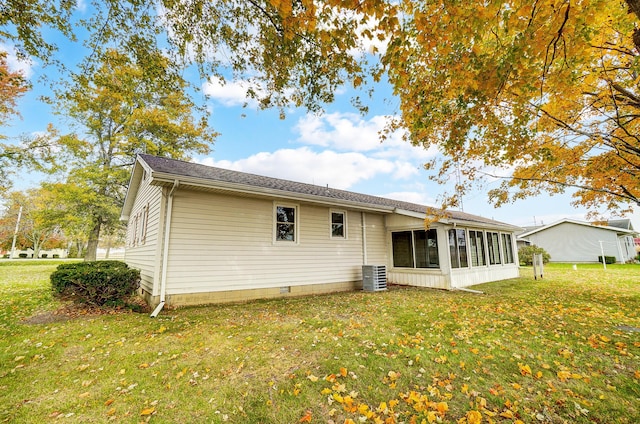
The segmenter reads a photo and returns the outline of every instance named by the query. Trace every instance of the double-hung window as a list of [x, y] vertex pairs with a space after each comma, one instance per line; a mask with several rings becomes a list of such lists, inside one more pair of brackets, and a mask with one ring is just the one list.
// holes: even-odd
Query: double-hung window
[[340, 211], [334, 211], [330, 211], [331, 225], [331, 238], [346, 238], [347, 233], [346, 230], [346, 212]]
[[275, 205], [275, 240], [280, 241], [297, 242], [297, 207], [293, 206], [279, 205]]

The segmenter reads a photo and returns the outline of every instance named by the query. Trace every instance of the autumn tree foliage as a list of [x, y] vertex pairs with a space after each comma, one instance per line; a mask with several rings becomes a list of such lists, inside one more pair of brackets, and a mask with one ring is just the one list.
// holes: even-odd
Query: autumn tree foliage
[[6, 208], [0, 218], [0, 242], [3, 248], [10, 250], [20, 207], [23, 207], [16, 240], [16, 247], [23, 249], [30, 248], [34, 250], [34, 257], [38, 257], [40, 249], [63, 247], [64, 243], [64, 236], [61, 230], [64, 214], [56, 201], [54, 193], [46, 187], [39, 187], [22, 192], [18, 191], [9, 193], [6, 197]]
[[[28, 84], [23, 75], [19, 72], [9, 69], [6, 52], [0, 51], [0, 127], [4, 126], [12, 116], [17, 114], [17, 101], [28, 89]], [[4, 181], [0, 185], [0, 193], [6, 189], [6, 183], [8, 179], [8, 169], [16, 153], [11, 147], [3, 143], [0, 143], [0, 180]], [[6, 138], [1, 132], [0, 134], [0, 141]]]
[[[443, 157], [427, 164], [438, 182], [448, 181], [454, 171], [473, 181], [503, 180], [489, 195], [497, 205], [545, 191], [553, 193], [576, 188], [576, 202], [591, 209], [624, 209], [639, 202], [638, 80], [639, 2], [600, 0], [489, 0], [481, 3], [440, 0], [426, 2], [370, 0], [358, 1], [330, 1], [236, 0], [179, 2], [166, 0], [156, 3], [108, 0], [90, 2], [90, 16], [77, 22], [89, 32], [85, 45], [94, 53], [109, 45], [127, 51], [147, 79], [160, 81], [152, 58], [157, 50], [167, 52], [167, 73], [177, 75], [194, 63], [205, 78], [244, 79], [248, 96], [264, 107], [301, 106], [315, 112], [334, 99], [335, 91], [347, 84], [355, 87], [387, 77], [399, 101], [399, 111], [389, 130], [404, 129], [411, 144], [438, 148]], [[75, 6], [65, 0], [45, 4], [8, 2], [8, 10], [26, 9], [25, 13], [8, 13], [0, 21], [0, 37], [13, 41], [27, 53], [51, 58], [56, 46], [47, 44], [36, 26], [29, 26], [36, 19], [73, 39], [73, 30], [65, 19], [73, 15]], [[100, 67], [100, 54], [92, 54], [81, 68], [89, 76]], [[384, 48], [365, 49], [364, 45], [385, 41]], [[365, 112], [367, 107], [356, 98], [354, 104]], [[461, 184], [457, 192], [462, 193], [472, 185]], [[444, 203], [453, 205], [455, 196]]]
[[[51, 133], [52, 143], [60, 147], [56, 165], [65, 170], [66, 184], [56, 190], [69, 211], [75, 211], [79, 218], [78, 227], [89, 226], [86, 259], [94, 261], [101, 230], [107, 226], [112, 232], [119, 226], [118, 220], [135, 155], [140, 152], [187, 160], [190, 154], [208, 152], [217, 134], [207, 127], [206, 114], [197, 115], [198, 110], [185, 91], [186, 81], [168, 71], [166, 57], [160, 52], [149, 52], [145, 60], [146, 71], [126, 52], [108, 49], [101, 53], [102, 62], [88, 74], [75, 74], [68, 86], [58, 93], [57, 104], [61, 113], [73, 120], [73, 132], [67, 134]], [[155, 77], [151, 79], [146, 73], [152, 64]]]
[[629, 13], [623, 2], [595, 0], [581, 2], [548, 0], [536, 1], [509, 0], [462, 3], [442, 0], [434, 2], [404, 2], [402, 29], [396, 33], [383, 60], [400, 103], [401, 115], [396, 126], [406, 128], [411, 142], [426, 147], [437, 146], [446, 158], [428, 163], [428, 168], [435, 170], [437, 181], [445, 181], [457, 170], [472, 180], [505, 177], [499, 187], [490, 191], [490, 196], [497, 205], [545, 191], [556, 193], [571, 187], [576, 189], [576, 203], [594, 209], [623, 209], [640, 201], [640, 96], [637, 59], [640, 52], [634, 44], [634, 32], [639, 17]]

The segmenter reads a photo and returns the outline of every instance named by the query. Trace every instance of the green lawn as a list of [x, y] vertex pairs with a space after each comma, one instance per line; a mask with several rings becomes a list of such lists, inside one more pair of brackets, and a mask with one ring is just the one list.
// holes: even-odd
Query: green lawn
[[308, 298], [262, 301], [245, 304], [165, 310], [154, 320], [146, 314], [79, 315], [71, 319], [49, 313], [61, 307], [49, 291], [48, 276], [55, 268], [55, 262], [0, 261], [0, 416], [0, 422], [122, 422], [337, 423], [379, 422], [518, 423], [640, 423], [640, 265], [609, 265], [605, 272], [599, 265], [546, 266], [544, 280], [534, 281], [531, 268], [522, 268], [523, 278], [476, 286], [484, 295], [413, 288], [394, 288], [384, 293], [346, 293]]

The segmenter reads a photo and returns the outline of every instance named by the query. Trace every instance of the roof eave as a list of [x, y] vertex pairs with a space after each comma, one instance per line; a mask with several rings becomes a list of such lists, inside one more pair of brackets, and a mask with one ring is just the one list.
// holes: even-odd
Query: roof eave
[[151, 175], [153, 185], [164, 185], [173, 184], [175, 180], [179, 180], [181, 187], [189, 186], [197, 188], [206, 188], [250, 195], [281, 198], [294, 201], [306, 201], [318, 204], [346, 207], [388, 214], [394, 212], [394, 207], [378, 205], [373, 205], [365, 203], [325, 197], [311, 194], [298, 193], [284, 190], [280, 190], [255, 186], [194, 177], [185, 176], [181, 176], [173, 174], [153, 171]]

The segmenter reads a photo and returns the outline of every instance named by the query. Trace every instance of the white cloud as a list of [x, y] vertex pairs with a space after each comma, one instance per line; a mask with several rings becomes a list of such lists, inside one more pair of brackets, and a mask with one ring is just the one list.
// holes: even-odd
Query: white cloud
[[0, 43], [0, 52], [7, 52], [7, 64], [10, 71], [22, 73], [23, 76], [28, 79], [34, 74], [33, 68], [38, 65], [33, 61], [27, 58], [23, 59], [18, 58], [14, 46]]
[[[208, 81], [203, 84], [203, 92], [225, 106], [242, 106], [246, 104], [252, 107], [256, 107], [257, 103], [255, 100], [248, 97], [247, 93], [250, 83], [246, 81], [228, 81], [224, 82], [213, 75]], [[262, 90], [261, 90], [256, 94], [260, 95]]]
[[376, 158], [391, 160], [401, 160], [418, 165], [437, 155], [437, 148], [433, 147], [427, 150], [421, 147], [412, 146], [409, 142], [403, 140], [403, 134], [400, 130], [387, 135], [386, 139], [382, 141], [381, 136], [391, 117], [383, 115], [376, 115], [367, 119], [360, 115], [353, 113], [346, 113], [336, 112], [322, 115], [307, 115], [299, 119], [298, 123], [293, 128], [299, 135], [297, 141], [303, 144], [327, 147], [341, 151], [349, 151], [368, 152]]
[[340, 153], [329, 150], [316, 152], [307, 147], [303, 147], [295, 149], [281, 149], [274, 152], [261, 152], [246, 158], [235, 161], [222, 160], [217, 162], [214, 158], [206, 158], [197, 162], [207, 165], [295, 181], [331, 187], [339, 189], [347, 189], [360, 182], [372, 179], [381, 175], [389, 175], [393, 178], [400, 171], [397, 167], [405, 165], [382, 159], [368, 157], [361, 153], [355, 152]]
[[87, 4], [86, 0], [76, 0], [76, 9], [81, 12], [83, 13], [87, 11]]

